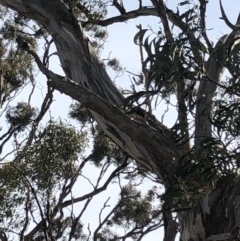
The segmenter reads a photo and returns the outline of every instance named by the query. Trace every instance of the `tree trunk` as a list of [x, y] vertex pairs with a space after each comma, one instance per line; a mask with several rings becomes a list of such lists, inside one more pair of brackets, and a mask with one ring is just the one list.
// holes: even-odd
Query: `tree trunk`
[[181, 237], [181, 241], [221, 240], [231, 240], [235, 241], [239, 240], [240, 212], [240, 194], [238, 190], [238, 186], [233, 184], [228, 184], [220, 182], [215, 190], [210, 193], [203, 198], [197, 207], [196, 207], [190, 211], [179, 213], [180, 222], [182, 235]]
[[[60, 61], [68, 80], [44, 68], [36, 55], [35, 59], [40, 69], [49, 79], [49, 85], [79, 101], [89, 109], [95, 119], [107, 135], [112, 139], [126, 152], [139, 163], [158, 176], [160, 182], [168, 186], [172, 178], [172, 166], [177, 159], [181, 156], [181, 150], [178, 150], [172, 143], [170, 137], [170, 130], [156, 120], [146, 120], [146, 123], [139, 122], [128, 116], [122, 111], [122, 107], [124, 99], [112, 82], [98, 58], [94, 52], [90, 43], [85, 37], [82, 28], [63, 3], [58, 0], [0, 0], [0, 4], [10, 8], [43, 25], [52, 36], [58, 52]], [[229, 233], [240, 224], [240, 220], [239, 197], [233, 184], [225, 187], [218, 184], [217, 188], [202, 199], [197, 207], [189, 211], [179, 213], [179, 218], [181, 230], [181, 241], [203, 241], [210, 236], [225, 233]], [[175, 240], [172, 234], [176, 223], [169, 221], [169, 226], [166, 232], [170, 232], [165, 236], [165, 241]], [[198, 122], [200, 134], [210, 126], [201, 126]], [[221, 74], [221, 70], [215, 69], [211, 66], [212, 73]], [[202, 89], [210, 87], [203, 84]], [[166, 217], [170, 220], [172, 217]]]

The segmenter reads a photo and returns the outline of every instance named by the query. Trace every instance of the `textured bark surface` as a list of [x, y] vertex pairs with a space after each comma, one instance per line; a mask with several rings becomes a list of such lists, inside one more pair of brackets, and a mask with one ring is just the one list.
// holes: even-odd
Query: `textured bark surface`
[[235, 241], [239, 240], [240, 212], [240, 194], [236, 185], [232, 185], [230, 184], [226, 186], [225, 184], [219, 183], [217, 188], [212, 192], [205, 196], [201, 201], [197, 207], [190, 211], [184, 212], [179, 215], [181, 219], [180, 224], [183, 231], [181, 239], [183, 241], [192, 241], [211, 240], [231, 240]]
[[[161, 182], [168, 185], [171, 180], [173, 160], [178, 158], [181, 154], [181, 150], [176, 149], [170, 139], [170, 132], [168, 128], [156, 121], [145, 123], [141, 123], [127, 115], [121, 110], [124, 99], [112, 82], [93, 50], [90, 43], [85, 37], [82, 29], [76, 20], [62, 3], [58, 0], [0, 0], [0, 4], [8, 7], [36, 21], [45, 27], [52, 36], [57, 49], [62, 66], [68, 79], [62, 77], [44, 68], [41, 64], [40, 60], [35, 55], [35, 59], [40, 69], [49, 79], [49, 85], [79, 101], [91, 110], [93, 116], [106, 134], [139, 163], [140, 163], [153, 173], [156, 174]], [[215, 235], [225, 233], [223, 237], [228, 237], [232, 238], [237, 227], [240, 223], [240, 211], [239, 202], [240, 196], [236, 193], [236, 189], [232, 184], [227, 187], [218, 184], [218, 187], [211, 193], [202, 199], [198, 206], [192, 210], [180, 213], [179, 218], [181, 230], [181, 241], [203, 241], [207, 238], [210, 240], [217, 240]], [[198, 140], [198, 137], [211, 135], [211, 127], [209, 122], [206, 118], [206, 112], [209, 113], [209, 108], [216, 85], [207, 78], [202, 79], [198, 95], [199, 103], [197, 107], [196, 130], [196, 144]], [[223, 69], [210, 59], [207, 64], [206, 68], [211, 79], [219, 79]], [[169, 225], [166, 230], [166, 235], [164, 241], [173, 241], [176, 233], [176, 224], [169, 215], [166, 215], [166, 219]], [[145, 11], [152, 11], [156, 16], [156, 11], [150, 10]], [[171, 11], [169, 14], [171, 20]]]

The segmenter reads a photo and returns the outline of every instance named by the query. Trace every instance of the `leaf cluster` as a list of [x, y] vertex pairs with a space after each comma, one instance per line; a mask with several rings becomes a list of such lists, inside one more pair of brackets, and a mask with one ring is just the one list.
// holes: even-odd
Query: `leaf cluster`
[[23, 148], [23, 150], [18, 153], [17, 160], [18, 165], [21, 165], [21, 172], [23, 172], [25, 176], [28, 176], [31, 180], [37, 184], [38, 189], [44, 190], [52, 187], [62, 180], [68, 179], [77, 174], [77, 167], [76, 162], [80, 154], [84, 151], [86, 144], [87, 139], [86, 134], [77, 132], [74, 127], [68, 126], [62, 123], [56, 123], [52, 122], [40, 133], [37, 141], [32, 145], [28, 147]]
[[140, 191], [136, 190], [133, 186], [129, 185], [124, 187], [123, 187], [121, 191], [121, 198], [119, 201], [118, 205], [119, 205], [116, 211], [113, 216], [112, 221], [119, 226], [126, 225], [133, 225], [142, 226], [148, 224], [151, 219], [152, 211], [153, 211], [152, 202], [154, 199], [154, 193], [150, 192], [143, 198]]
[[14, 127], [20, 126], [19, 127], [19, 131], [23, 131], [26, 127], [27, 125], [31, 123], [31, 121], [35, 118], [37, 113], [37, 109], [31, 106], [25, 102], [20, 102], [15, 106], [9, 106], [6, 112], [6, 119], [9, 124]]

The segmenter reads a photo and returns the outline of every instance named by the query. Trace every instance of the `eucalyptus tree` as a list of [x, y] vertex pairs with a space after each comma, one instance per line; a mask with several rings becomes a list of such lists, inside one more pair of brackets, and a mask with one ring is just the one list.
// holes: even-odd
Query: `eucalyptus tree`
[[[3, 6], [15, 11], [13, 21], [6, 21], [5, 27], [2, 31], [3, 40], [17, 43], [17, 51], [21, 51], [23, 58], [34, 60], [39, 70], [46, 76], [49, 92], [56, 90], [69, 96], [81, 103], [81, 118], [94, 119], [106, 135], [110, 138], [146, 172], [156, 176], [158, 182], [165, 186], [166, 193], [160, 197], [163, 201], [161, 209], [165, 233], [164, 240], [174, 240], [179, 226], [181, 240], [237, 240], [239, 225], [239, 196], [238, 189], [239, 147], [238, 143], [239, 131], [239, 40], [240, 18], [236, 16], [236, 23], [230, 23], [221, 1], [215, 6], [220, 8], [222, 21], [231, 29], [231, 33], [221, 37], [215, 45], [209, 38], [206, 20], [206, 12], [209, 1], [201, 0], [193, 2], [183, 1], [178, 4], [180, 9], [169, 9], [163, 0], [151, 0], [151, 6], [145, 5], [144, 1], [139, 0], [137, 9], [128, 11], [123, 1], [111, 0], [88, 1], [80, 0], [0, 0]], [[115, 23], [127, 21], [142, 16], [154, 16], [160, 20], [160, 31], [156, 31], [155, 37], [149, 38], [149, 31], [140, 24], [134, 39], [140, 50], [142, 65], [141, 73], [135, 81], [136, 85], [143, 85], [143, 91], [133, 91], [130, 96], [124, 97], [112, 82], [106, 71], [104, 64], [98, 57], [101, 45], [97, 41], [90, 42], [91, 31], [95, 38], [105, 38], [104, 27]], [[178, 113], [175, 125], [169, 129], [153, 115], [154, 102], [163, 99], [170, 101], [171, 96], [176, 96]], [[47, 47], [42, 60], [36, 50], [38, 38], [43, 38], [56, 46], [56, 52], [65, 75], [61, 76], [48, 68], [49, 58]], [[118, 15], [107, 19], [107, 12], [110, 5], [118, 9]], [[27, 70], [22, 66], [26, 79], [31, 77], [30, 62]], [[23, 27], [27, 24], [32, 24], [32, 33], [25, 33]], [[2, 81], [7, 80], [7, 74], [2, 67]], [[228, 77], [223, 79], [223, 72], [228, 69]], [[3, 96], [9, 95], [4, 86]], [[177, 213], [177, 222], [173, 217], [173, 212]], [[33, 139], [30, 134], [28, 146]], [[107, 61], [113, 66], [116, 61]], [[29, 132], [33, 135], [36, 128]], [[88, 113], [84, 117], [83, 109]], [[186, 5], [188, 10], [183, 10]], [[144, 51], [148, 56], [144, 57]]]

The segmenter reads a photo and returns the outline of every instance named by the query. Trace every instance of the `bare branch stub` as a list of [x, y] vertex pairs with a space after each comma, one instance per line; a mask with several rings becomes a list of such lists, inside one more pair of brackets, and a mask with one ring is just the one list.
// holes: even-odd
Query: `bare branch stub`
[[[112, 4], [115, 8], [116, 6], [116, 8], [121, 14], [125, 14], [126, 12], [125, 7], [124, 9], [123, 1], [121, 0], [112, 0]], [[120, 1], [120, 3], [118, 2]]]

